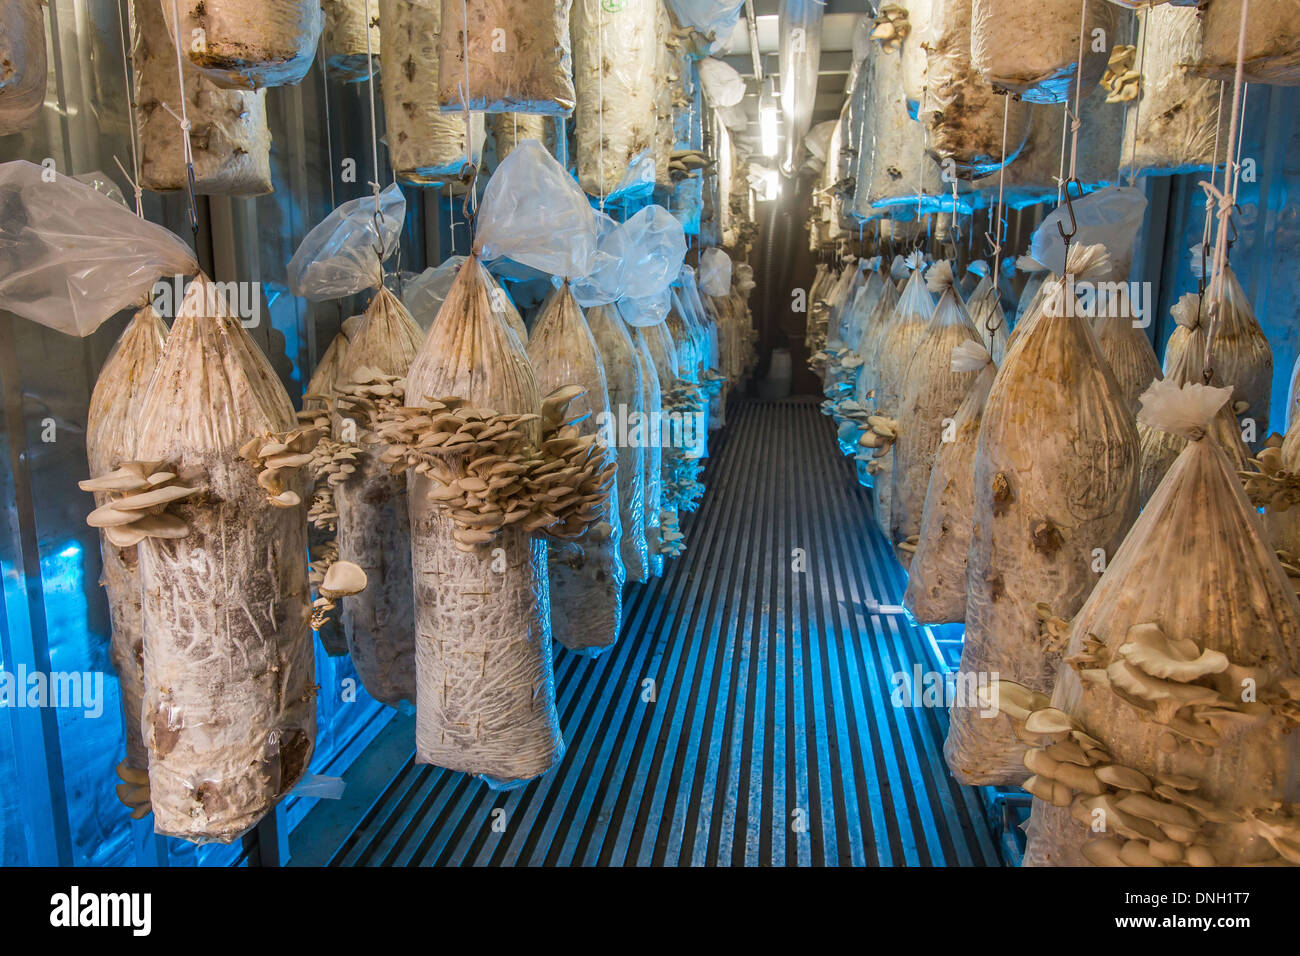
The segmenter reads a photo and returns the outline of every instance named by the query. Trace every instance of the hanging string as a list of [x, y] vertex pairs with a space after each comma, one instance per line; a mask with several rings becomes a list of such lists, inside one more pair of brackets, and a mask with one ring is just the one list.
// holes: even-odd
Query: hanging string
[[330, 205], [332, 210], [337, 205], [334, 184], [334, 162], [332, 148], [331, 116], [328, 78], [326, 73], [325, 64], [324, 44], [320, 43], [317, 49], [317, 58], [322, 78], [322, 95], [324, 110], [327, 157], [329, 173], [328, 179], [330, 195]]
[[374, 62], [371, 37], [369, 26], [371, 15], [370, 0], [365, 0], [366, 34], [366, 48], [368, 64], [367, 82], [370, 112], [372, 160], [374, 175], [373, 185], [376, 208], [378, 214], [380, 189], [380, 175], [378, 154], [377, 114], [374, 75]]
[[1081, 13], [1078, 60], [1076, 67], [1076, 74], [1074, 112], [1071, 118], [1072, 136], [1070, 170], [1070, 179], [1077, 179], [1078, 136], [1081, 125], [1081, 97], [1085, 42], [1085, 33], [1087, 18], [1088, 0], [1083, 0], [1081, 7]]
[[1075, 88], [1074, 111], [1070, 109], [1068, 94], [1064, 108], [1064, 118], [1061, 147], [1061, 156], [1057, 180], [1057, 204], [1061, 202], [1066, 180], [1066, 166], [1067, 144], [1069, 144], [1069, 179], [1076, 178], [1078, 132], [1081, 125], [1080, 116], [1081, 90], [1085, 42], [1085, 36], [1088, 0], [1082, 0]]
[[191, 125], [187, 113], [187, 100], [182, 57], [181, 20], [179, 16], [177, 0], [171, 0], [173, 19], [176, 31], [174, 39], [181, 111], [179, 116], [166, 102], [160, 104], [179, 122], [182, 132], [183, 154], [187, 170], [187, 195], [189, 206], [190, 224], [196, 248], [198, 243], [197, 203], [195, 196], [195, 183], [193, 153], [190, 138]]
[[604, 128], [604, 108], [603, 85], [604, 66], [603, 47], [603, 21], [604, 3], [597, 3], [598, 79], [598, 174], [599, 208], [603, 212], [605, 208]]
[[121, 4], [117, 7], [123, 66], [124, 84], [130, 109], [129, 126], [132, 165], [133, 175], [128, 175], [115, 155], [114, 160], [132, 187], [137, 216], [143, 218], [141, 179], [134, 96], [126, 38], [127, 30]]
[[1004, 92], [1004, 113], [1001, 150], [1002, 163], [999, 168], [999, 186], [997, 203], [994, 208], [993, 228], [994, 233], [990, 240], [992, 244], [994, 262], [992, 288], [996, 296], [1000, 277], [1001, 249], [1004, 229], [1003, 218], [1004, 212], [1003, 208], [1005, 179], [1005, 169], [1007, 164], [1006, 147], [1007, 143], [1010, 94]]
[[1243, 84], [1240, 117], [1240, 122], [1237, 132], [1237, 143], [1236, 160], [1234, 166], [1233, 194], [1234, 200], [1237, 193], [1242, 164], [1241, 157], [1244, 142], [1244, 129], [1246, 117], [1246, 108], [1250, 86], [1248, 82]]
[[[1216, 120], [1212, 154], [1210, 186], [1214, 186], [1217, 176], [1218, 153], [1225, 83], [1221, 80], [1218, 101], [1215, 114]], [[1212, 233], [1213, 192], [1207, 190], [1205, 198], [1205, 212], [1202, 237], [1202, 267], [1204, 266], [1205, 253], [1209, 246]], [[1206, 282], [1208, 278], [1203, 267], [1202, 272], [1198, 285], [1198, 292], [1203, 295]], [[1198, 315], [1200, 307], [1198, 303]]]
[[476, 208], [476, 187], [478, 170], [473, 161], [472, 115], [470, 108], [470, 93], [469, 24], [467, 0], [462, 0], [462, 50], [464, 66], [464, 77], [463, 84], [458, 82], [458, 91], [461, 103], [465, 132], [465, 164], [462, 170], [461, 180], [466, 186], [467, 191], [463, 204], [471, 250], [473, 243], [474, 215]]
[[1205, 348], [1204, 377], [1208, 384], [1213, 376], [1212, 350], [1221, 322], [1220, 308], [1224, 274], [1227, 256], [1227, 236], [1235, 203], [1235, 195], [1239, 170], [1234, 156], [1238, 155], [1238, 132], [1243, 100], [1245, 43], [1250, 0], [1242, 0], [1231, 116], [1229, 128], [1229, 140], [1226, 151], [1229, 167], [1225, 168], [1224, 191], [1216, 190], [1213, 184], [1201, 184], [1218, 202], [1218, 226], [1214, 255], [1214, 267], [1209, 296], [1211, 301]]
[[[1134, 184], [1138, 174], [1136, 159], [1137, 142], [1140, 129], [1140, 112], [1141, 102], [1144, 94], [1145, 76], [1145, 57], [1149, 30], [1147, 20], [1150, 14], [1150, 8], [1146, 8], [1145, 15], [1141, 19], [1140, 31], [1141, 43], [1138, 65], [1138, 71], [1140, 75], [1138, 93], [1133, 102], [1133, 130], [1131, 148], [1130, 168], [1128, 180], [1130, 187]], [[1138, 19], [1135, 15], [1135, 24]]]

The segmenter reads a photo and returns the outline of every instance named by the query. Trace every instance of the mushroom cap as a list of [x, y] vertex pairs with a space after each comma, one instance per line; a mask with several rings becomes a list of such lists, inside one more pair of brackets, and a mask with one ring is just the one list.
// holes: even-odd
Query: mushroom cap
[[331, 564], [325, 575], [319, 590], [323, 594], [331, 596], [344, 596], [359, 593], [367, 586], [367, 577], [364, 571], [357, 565], [351, 562], [339, 560]]

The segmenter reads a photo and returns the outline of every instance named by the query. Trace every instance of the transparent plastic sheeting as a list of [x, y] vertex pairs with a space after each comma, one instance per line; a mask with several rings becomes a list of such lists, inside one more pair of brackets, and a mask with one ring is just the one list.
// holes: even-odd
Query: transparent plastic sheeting
[[680, 23], [685, 26], [693, 27], [702, 33], [714, 35], [715, 41], [711, 47], [711, 51], [721, 50], [728, 42], [741, 16], [744, 4], [735, 0], [668, 0], [668, 4]]
[[730, 292], [732, 261], [725, 251], [717, 247], [712, 247], [701, 253], [699, 277], [699, 289], [706, 294], [715, 297], [727, 296]]
[[336, 299], [382, 286], [384, 261], [397, 250], [407, 205], [400, 188], [395, 182], [376, 196], [366, 196], [343, 203], [306, 235], [288, 264], [288, 281], [293, 294], [314, 301]]
[[146, 221], [95, 188], [41, 166], [21, 160], [0, 164], [0, 308], [72, 336], [86, 337], [95, 331], [106, 319], [122, 309], [143, 303], [160, 277], [193, 274], [198, 267], [188, 246], [170, 231]]
[[598, 239], [597, 223], [585, 194], [569, 174], [537, 140], [524, 140], [505, 158], [487, 184], [479, 211], [475, 250], [482, 260], [489, 261], [503, 257], [553, 275], [573, 278], [591, 275], [596, 259]]
[[444, 301], [461, 265], [468, 257], [461, 255], [453, 255], [437, 266], [428, 269], [404, 283], [402, 301], [408, 311], [421, 327], [427, 330]]
[[790, 171], [801, 163], [804, 138], [810, 127], [816, 95], [820, 60], [822, 27], [825, 7], [822, 0], [782, 0], [780, 7], [780, 31], [779, 54], [782, 111], [785, 121], [785, 169]]
[[709, 56], [698, 63], [700, 82], [704, 93], [714, 108], [722, 109], [738, 105], [744, 98], [746, 91], [745, 81], [739, 72], [723, 61]]
[[574, 280], [571, 284], [571, 291], [575, 299], [581, 307], [588, 308], [613, 302], [622, 295], [626, 266], [627, 248], [626, 233], [613, 218], [602, 212], [595, 211], [598, 236], [593, 270], [589, 275]]
[[[1077, 231], [1070, 241], [1075, 245], [1103, 244], [1111, 256], [1112, 268], [1111, 279], [1127, 279], [1138, 234], [1148, 202], [1142, 189], [1111, 186], [1071, 201]], [[1042, 221], [1031, 241], [1030, 256], [1058, 275], [1064, 273], [1066, 249], [1058, 224], [1068, 230], [1070, 226], [1070, 212], [1067, 203], [1063, 202]]]

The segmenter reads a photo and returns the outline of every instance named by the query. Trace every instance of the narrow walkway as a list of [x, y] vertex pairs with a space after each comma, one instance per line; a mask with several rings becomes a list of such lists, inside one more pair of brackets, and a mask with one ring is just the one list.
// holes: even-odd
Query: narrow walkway
[[[410, 748], [411, 719], [399, 718], [386, 730], [393, 755], [375, 801], [353, 826], [312, 827], [311, 815], [295, 837], [311, 838], [294, 863], [317, 857], [334, 865], [999, 865], [998, 856], [976, 792], [953, 783], [940, 754], [947, 716], [940, 710], [891, 706], [892, 675], [932, 669], [923, 633], [898, 615], [870, 613], [877, 605], [897, 605], [903, 586], [902, 572], [870, 518], [870, 495], [855, 482], [852, 462], [839, 455], [831, 426], [812, 399], [733, 405], [725, 437], [715, 436], [702, 506], [687, 526], [688, 550], [659, 581], [628, 587], [624, 630], [615, 649], [594, 660], [557, 654], [557, 694], [568, 754], [557, 769], [521, 792], [497, 793], [466, 775], [415, 764]], [[353, 769], [375, 776], [379, 758]]]

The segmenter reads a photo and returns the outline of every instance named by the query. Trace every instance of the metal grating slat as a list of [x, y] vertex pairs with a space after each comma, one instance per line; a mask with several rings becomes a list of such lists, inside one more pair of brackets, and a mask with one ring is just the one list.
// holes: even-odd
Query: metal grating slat
[[[856, 483], [853, 462], [840, 457], [832, 428], [811, 398], [774, 403], [736, 402], [725, 435], [716, 436], [700, 510], [684, 523], [690, 549], [668, 565], [663, 578], [626, 590], [624, 629], [615, 648], [596, 660], [556, 653], [556, 689], [567, 751], [558, 768], [523, 790], [496, 793], [471, 777], [406, 761], [350, 834], [340, 835], [333, 865], [997, 865], [998, 851], [975, 793], [950, 779], [941, 756], [947, 714], [930, 708], [896, 708], [890, 703], [891, 676], [918, 663], [928, 671], [931, 636], [904, 618], [870, 611], [875, 604], [899, 604], [905, 577], [871, 517], [870, 493]], [[654, 699], [643, 700], [646, 679], [653, 679]]]

